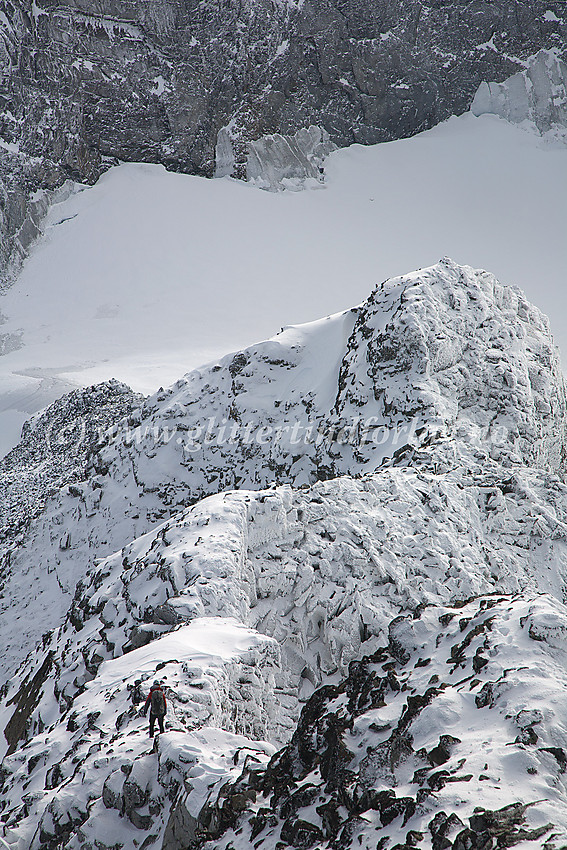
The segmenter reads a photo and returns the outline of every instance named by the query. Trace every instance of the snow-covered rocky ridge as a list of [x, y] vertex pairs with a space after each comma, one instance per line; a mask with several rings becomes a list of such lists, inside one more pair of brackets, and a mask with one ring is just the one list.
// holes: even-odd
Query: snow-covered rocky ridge
[[[447, 261], [385, 283], [355, 310], [296, 329], [192, 373], [108, 431], [84, 481], [62, 489], [4, 555], [1, 628], [5, 654], [0, 723], [5, 739], [0, 816], [8, 843], [16, 847], [164, 846], [169, 850], [212, 836], [241, 848], [253, 846], [248, 825], [227, 839], [219, 837], [256, 793], [266, 794], [282, 754], [262, 776], [272, 746], [289, 742], [302, 702], [311, 697], [294, 740], [314, 741], [308, 758], [288, 772], [279, 800], [309, 782], [316, 789], [264, 822], [253, 809], [255, 838], [269, 846], [350, 846], [345, 823], [386, 831], [393, 846], [407, 812], [407, 831], [420, 832], [442, 810], [466, 823], [476, 805], [499, 808], [498, 780], [509, 788], [501, 804], [566, 798], [561, 776], [564, 622], [567, 490], [561, 479], [564, 465], [565, 386], [546, 320], [519, 292], [502, 286], [490, 275]], [[320, 765], [324, 727], [336, 731], [333, 754], [369, 793], [389, 789], [407, 802], [391, 812], [391, 792], [364, 807], [358, 799], [337, 797]], [[163, 678], [171, 706], [167, 730], [150, 749], [137, 711], [139, 695], [157, 675]], [[392, 665], [378, 702], [359, 700], [356, 713], [342, 701], [360, 656], [373, 655], [358, 677], [358, 689], [373, 690], [377, 664]], [[449, 775], [429, 781], [427, 754], [448, 729], [460, 748], [447, 756]], [[402, 718], [407, 697], [424, 693], [432, 675], [439, 678], [426, 713]], [[387, 724], [404, 732], [403, 758], [384, 773], [380, 756], [392, 760]], [[532, 710], [538, 709], [511, 750], [509, 714]], [[369, 747], [367, 764], [344, 761], [348, 733]], [[526, 810], [530, 829], [552, 820], [548, 804]], [[502, 627], [488, 634], [484, 613], [494, 602]], [[514, 670], [512, 697], [489, 685]], [[247, 778], [218, 798], [219, 787], [241, 774], [246, 760]], [[460, 758], [474, 779], [452, 785]], [[460, 708], [490, 691], [497, 695], [465, 714]], [[541, 706], [543, 669], [554, 684]], [[480, 682], [459, 685], [471, 666]], [[329, 802], [329, 828], [317, 807]], [[393, 657], [374, 654], [389, 641]], [[340, 779], [334, 790], [347, 794], [349, 783]], [[457, 603], [470, 606], [451, 619]]]
[[[108, 556], [180, 509], [208, 495], [236, 487], [258, 489], [274, 483], [310, 484], [321, 479], [374, 471], [407, 444], [423, 445], [435, 435], [464, 440], [465, 446], [490, 444], [490, 455], [506, 463], [562, 468], [565, 387], [546, 318], [519, 293], [499, 284], [492, 275], [444, 260], [437, 266], [385, 282], [360, 307], [309, 325], [285, 330], [277, 337], [197, 370], [146, 401], [138, 411], [101, 436], [101, 451], [91, 456], [87, 481], [59, 491], [22, 540], [4, 544], [4, 610], [19, 599], [32, 623], [26, 633], [14, 633], [6, 617], [0, 617], [0, 632], [5, 650], [0, 669], [7, 672], [20, 662], [45, 631], [58, 626], [69, 605], [77, 582], [83, 579], [91, 559]], [[50, 609], [34, 601], [41, 586], [51, 599]]]
[[[247, 769], [217, 791], [192, 823], [195, 833], [215, 836], [205, 847], [216, 850], [361, 847], [365, 850], [388, 847], [469, 848], [504, 846], [564, 847], [567, 834], [564, 773], [567, 765], [564, 656], [567, 621], [565, 607], [546, 597], [526, 598], [493, 594], [462, 605], [429, 608], [391, 621], [388, 646], [351, 664], [348, 677], [338, 686], [322, 687], [306, 705], [291, 742], [273, 758], [266, 769]], [[172, 821], [191, 823], [192, 800], [179, 802]], [[246, 800], [244, 815], [239, 818], [242, 797]]]
[[3, 508], [0, 514], [0, 540], [15, 538], [43, 508], [48, 497], [58, 491], [62, 485], [68, 485], [85, 478], [85, 462], [98, 443], [99, 434], [129, 413], [143, 401], [143, 396], [132, 392], [129, 387], [114, 380], [87, 389], [79, 389], [56, 401], [25, 423], [20, 444], [0, 461], [0, 500]]

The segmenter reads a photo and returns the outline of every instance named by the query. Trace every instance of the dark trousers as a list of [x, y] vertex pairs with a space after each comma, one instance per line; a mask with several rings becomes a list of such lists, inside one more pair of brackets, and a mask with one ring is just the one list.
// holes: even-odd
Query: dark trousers
[[156, 719], [157, 719], [159, 725], [159, 729], [162, 734], [164, 731], [164, 715], [156, 715], [150, 712], [149, 727], [149, 733], [150, 737], [154, 737], [154, 730]]

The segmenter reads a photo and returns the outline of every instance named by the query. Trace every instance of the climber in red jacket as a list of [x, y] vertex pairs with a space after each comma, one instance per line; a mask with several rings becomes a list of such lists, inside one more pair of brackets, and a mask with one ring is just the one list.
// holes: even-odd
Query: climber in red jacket
[[151, 687], [150, 692], [145, 702], [143, 712], [145, 716], [149, 707], [150, 711], [149, 728], [149, 736], [153, 738], [154, 734], [155, 721], [158, 721], [160, 733], [164, 733], [164, 717], [167, 711], [166, 698], [159, 682], [156, 680]]

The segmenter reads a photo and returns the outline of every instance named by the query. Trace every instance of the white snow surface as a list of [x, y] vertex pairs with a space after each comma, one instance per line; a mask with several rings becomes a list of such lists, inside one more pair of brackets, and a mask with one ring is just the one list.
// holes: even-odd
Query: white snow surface
[[563, 350], [567, 352], [567, 335], [562, 321], [567, 250], [564, 232], [567, 215], [567, 148], [545, 145], [540, 138], [493, 116], [465, 114], [414, 138], [368, 147], [355, 146], [333, 153], [326, 162], [326, 184], [316, 191], [267, 193], [227, 177], [216, 181], [169, 173], [157, 166], [129, 164], [109, 170], [93, 188], [77, 187], [77, 194], [50, 209], [44, 238], [36, 245], [16, 284], [0, 297], [0, 426], [0, 453], [15, 445], [22, 421], [73, 386], [117, 377], [141, 392], [153, 392], [195, 366], [275, 334], [282, 325], [304, 322], [347, 309], [364, 298], [375, 283], [405, 269], [425, 266], [446, 255], [492, 271], [505, 283], [518, 285], [552, 317], [553, 331]]

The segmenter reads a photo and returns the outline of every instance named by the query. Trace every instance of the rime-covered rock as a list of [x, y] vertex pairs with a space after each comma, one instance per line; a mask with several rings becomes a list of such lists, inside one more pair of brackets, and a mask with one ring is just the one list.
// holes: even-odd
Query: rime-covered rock
[[[1, 586], [4, 684], [0, 690], [0, 730], [3, 734], [0, 803], [5, 840], [15, 846], [72, 850], [121, 844], [179, 850], [184, 846], [268, 850], [292, 847], [466, 850], [530, 842], [547, 850], [563, 845], [567, 828], [565, 674], [567, 543], [567, 489], [564, 476], [565, 384], [546, 319], [518, 291], [501, 286], [491, 275], [445, 260], [433, 267], [385, 282], [358, 308], [282, 334], [192, 373], [115, 423], [93, 454], [86, 439], [76, 458], [87, 459], [83, 479], [61, 487], [26, 529], [6, 537]], [[69, 399], [31, 427], [15, 456], [21, 469], [41, 467], [44, 457], [36, 442], [52, 421], [74, 421]], [[163, 684], [169, 706], [165, 732], [150, 742], [140, 710], [154, 678]], [[112, 386], [101, 397], [116, 401]]]
[[113, 380], [94, 386], [78, 389], [56, 401], [24, 424], [20, 443], [0, 461], [0, 496], [3, 508], [0, 518], [0, 542], [8, 539], [13, 540], [41, 512], [47, 500], [65, 485], [73, 485], [85, 479], [89, 457], [95, 452], [106, 430], [129, 413], [142, 402], [143, 398], [118, 381]]

